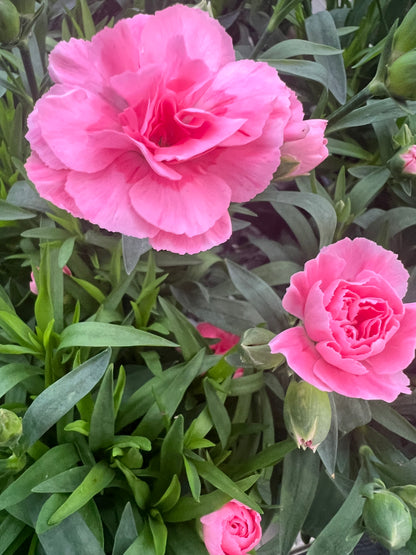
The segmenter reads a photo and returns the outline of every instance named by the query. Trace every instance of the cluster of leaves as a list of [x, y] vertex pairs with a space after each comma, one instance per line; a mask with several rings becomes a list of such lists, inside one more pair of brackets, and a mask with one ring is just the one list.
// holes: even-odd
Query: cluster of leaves
[[[346, 235], [363, 235], [397, 251], [412, 275], [407, 301], [415, 300], [412, 237], [416, 220], [413, 180], [393, 171], [390, 162], [400, 145], [401, 129], [416, 133], [416, 103], [360, 94], [373, 81], [389, 30], [410, 6], [408, 1], [327, 2], [327, 10], [313, 14], [309, 0], [212, 0], [209, 7], [233, 37], [238, 55], [268, 61], [296, 91], [310, 116], [328, 118], [329, 157], [316, 173], [286, 183], [278, 179], [249, 206], [232, 206], [235, 233], [228, 244], [197, 256], [180, 256], [165, 252], [153, 253], [146, 242], [109, 233], [77, 220], [40, 199], [26, 178], [23, 163], [29, 151], [24, 139], [25, 120], [37, 97], [48, 89], [47, 54], [59, 40], [73, 36], [88, 39], [99, 29], [140, 11], [151, 13], [175, 2], [154, 0], [79, 2], [17, 3], [21, 16], [20, 36], [0, 49], [0, 406], [22, 417], [23, 432], [17, 444], [0, 449], [0, 554], [101, 554], [192, 555], [206, 552], [197, 527], [198, 519], [234, 497], [263, 514], [262, 524], [271, 539], [256, 551], [261, 555], [288, 554], [300, 530], [305, 540], [316, 538], [308, 552], [319, 555], [350, 554], [366, 530], [362, 520], [365, 485], [379, 478], [388, 489], [416, 483], [414, 395], [398, 400], [393, 406], [330, 395], [332, 418], [331, 431], [316, 453], [297, 450], [284, 425], [282, 408], [291, 373], [281, 358], [271, 360], [244, 336], [241, 347], [225, 356], [214, 355], [193, 324], [204, 320], [241, 336], [252, 328], [278, 333], [291, 324], [280, 302], [291, 276], [322, 247]], [[416, 553], [416, 532], [400, 554]], [[35, 297], [28, 288], [32, 269], [40, 291]], [[234, 369], [244, 366], [244, 376], [233, 380]], [[67, 264], [73, 275], [62, 273]]]

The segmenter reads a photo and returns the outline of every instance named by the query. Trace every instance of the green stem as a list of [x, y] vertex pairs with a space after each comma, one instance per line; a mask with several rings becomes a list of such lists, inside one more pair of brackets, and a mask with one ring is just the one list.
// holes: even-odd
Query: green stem
[[373, 93], [370, 87], [371, 83], [368, 85], [353, 97], [342, 106], [333, 112], [328, 118], [328, 126], [327, 133], [330, 132], [330, 128], [333, 124], [341, 119], [353, 110], [363, 105], [365, 101], [372, 97]]
[[39, 96], [39, 91], [35, 74], [29, 49], [26, 41], [21, 41], [18, 45], [25, 70], [30, 90], [34, 101], [36, 101]]

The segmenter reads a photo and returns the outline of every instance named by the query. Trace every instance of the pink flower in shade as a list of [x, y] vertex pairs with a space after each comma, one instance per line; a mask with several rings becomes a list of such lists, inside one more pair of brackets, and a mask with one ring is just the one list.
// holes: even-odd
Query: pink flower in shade
[[261, 539], [262, 533], [260, 524], [261, 518], [260, 514], [235, 499], [226, 504], [220, 509], [201, 518], [204, 543], [210, 555], [245, 555], [257, 545]]
[[[31, 279], [29, 285], [30, 290], [33, 294], [38, 295], [38, 288], [35, 279], [33, 270], [30, 275]], [[62, 270], [66, 275], [72, 275], [71, 271], [67, 265], [65, 265]]]
[[402, 171], [404, 173], [416, 175], [416, 145], [412, 145], [405, 153], [399, 155], [402, 160], [403, 160], [404, 164]]
[[[220, 340], [209, 347], [218, 355], [222, 355], [226, 353], [240, 341], [240, 337], [215, 326], [209, 323], [199, 323], [196, 327], [201, 336], [207, 338], [218, 339]], [[237, 368], [232, 378], [237, 378], [243, 376], [244, 372], [244, 368]]]
[[[230, 202], [246, 202], [266, 188], [280, 162], [286, 127], [294, 118], [298, 123], [303, 118], [302, 109], [291, 91], [280, 79], [275, 70], [265, 63], [248, 60], [236, 61], [231, 39], [219, 23], [200, 10], [176, 4], [151, 16], [142, 14], [118, 22], [114, 27], [101, 30], [89, 41], [73, 38], [56, 46], [49, 57], [49, 72], [55, 84], [37, 103], [29, 118], [27, 138], [31, 145], [32, 153], [26, 164], [27, 172], [41, 196], [77, 217], [83, 218], [108, 230], [140, 238], [149, 237], [152, 247], [180, 253], [197, 253], [227, 240], [232, 232], [228, 209]], [[316, 149], [317, 135], [302, 130], [305, 151]], [[317, 127], [313, 120], [308, 122], [311, 130]], [[322, 160], [322, 153], [315, 157], [316, 164]], [[323, 125], [319, 124], [323, 144]]]
[[328, 156], [327, 141], [323, 136], [327, 124], [326, 120], [319, 119], [305, 120], [302, 106], [293, 91], [290, 91], [290, 99], [291, 115], [288, 123], [285, 128], [284, 135], [284, 143], [281, 149], [281, 156], [289, 161], [297, 162], [298, 164], [287, 176], [293, 177], [306, 174], [316, 167]]
[[271, 352], [284, 354], [290, 367], [307, 382], [324, 391], [335, 391], [345, 396], [367, 399], [381, 399], [391, 403], [400, 393], [409, 393], [409, 379], [403, 371], [414, 359], [416, 343], [416, 303], [402, 303], [409, 275], [395, 254], [364, 238], [351, 239], [346, 238], [321, 250], [316, 258], [307, 262], [303, 271], [294, 274], [283, 300], [283, 307], [302, 321], [302, 325], [288, 329], [277, 335], [270, 343]]

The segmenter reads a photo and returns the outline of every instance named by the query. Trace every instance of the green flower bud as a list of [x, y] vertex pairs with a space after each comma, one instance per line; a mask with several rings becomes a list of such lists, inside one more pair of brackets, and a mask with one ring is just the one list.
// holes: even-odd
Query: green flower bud
[[12, 0], [13, 3], [15, 7], [16, 7], [20, 14], [33, 14], [35, 10], [35, 0]]
[[416, 485], [410, 484], [405, 486], [397, 486], [391, 489], [398, 495], [399, 495], [402, 500], [411, 508], [416, 509]]
[[374, 492], [372, 497], [366, 500], [363, 509], [363, 518], [365, 526], [369, 534], [378, 542], [388, 549], [392, 550], [396, 550], [405, 546], [412, 534], [412, 520], [409, 509], [399, 496], [387, 490], [379, 490]]
[[287, 390], [284, 402], [284, 422], [289, 433], [296, 442], [298, 447], [304, 449], [311, 448], [314, 452], [319, 445], [327, 436], [331, 425], [331, 409], [328, 394], [303, 381], [300, 382], [292, 381]]
[[13, 447], [16, 443], [20, 437], [22, 433], [22, 420], [13, 412], [6, 409], [0, 409], [0, 447]]
[[408, 12], [400, 25], [395, 32], [393, 37], [392, 60], [396, 59], [403, 54], [415, 48], [416, 48], [416, 35], [415, 31], [416, 27], [416, 3]]
[[20, 21], [19, 12], [10, 0], [0, 0], [0, 43], [4, 44], [8, 44], [14, 42], [18, 38], [20, 31]]
[[270, 350], [269, 343], [275, 336], [274, 332], [261, 328], [251, 328], [244, 333], [241, 344], [242, 354], [243, 361], [254, 366], [255, 368], [263, 370], [278, 367], [284, 362], [285, 358], [282, 354], [272, 354]]
[[398, 58], [388, 67], [386, 87], [391, 95], [397, 97], [410, 100], [416, 100], [416, 49], [407, 52]]

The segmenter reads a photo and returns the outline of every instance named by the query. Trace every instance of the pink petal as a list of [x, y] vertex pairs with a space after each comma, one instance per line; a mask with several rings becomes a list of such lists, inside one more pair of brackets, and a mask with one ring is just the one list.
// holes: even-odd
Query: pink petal
[[[339, 346], [335, 342], [326, 341], [328, 342], [320, 342], [315, 345], [317, 351], [326, 362], [340, 370], [342, 370], [348, 373], [356, 375], [367, 374], [368, 370], [367, 366], [358, 360], [350, 357], [343, 356], [343, 354], [339, 352]], [[348, 380], [348, 377], [344, 378]]]
[[[56, 86], [37, 103], [39, 124], [43, 138], [56, 157], [69, 168], [78, 171], [84, 171], [90, 173], [102, 170], [114, 161], [120, 154], [119, 150], [101, 146], [100, 142], [94, 141], [94, 132], [104, 129], [119, 129], [117, 114], [112, 107], [98, 96], [83, 89], [64, 90], [61, 86]], [[56, 117], [59, 113], [59, 125], [57, 125]]]
[[303, 317], [305, 329], [309, 338], [315, 341], [324, 341], [332, 338], [331, 323], [331, 316], [325, 308], [324, 303], [324, 295], [320, 288], [321, 282], [319, 281], [312, 285], [307, 296], [304, 309], [304, 315]]
[[[78, 215], [110, 231], [117, 231], [126, 235], [143, 238], [155, 236], [157, 229], [137, 214], [129, 198], [129, 192], [133, 184], [127, 180], [131, 177], [128, 172], [133, 172], [137, 162], [137, 155], [131, 154], [123, 157], [104, 171], [93, 174], [88, 174], [77, 172], [70, 172], [66, 184], [65, 189], [77, 206]], [[145, 171], [141, 178], [145, 178]]]
[[26, 162], [25, 167], [29, 178], [34, 184], [40, 195], [57, 206], [69, 212], [76, 217], [82, 217], [82, 213], [77, 207], [73, 200], [65, 190], [65, 185], [70, 172], [67, 170], [55, 170], [45, 165], [34, 151]]
[[[206, 12], [178, 4], [157, 12], [146, 24], [141, 35], [141, 43], [147, 47], [143, 49], [141, 60], [142, 65], [152, 63], [160, 64], [165, 63], [169, 65], [170, 58], [175, 56], [177, 37], [183, 39], [188, 56], [192, 59], [203, 59], [212, 71], [216, 71], [222, 66], [229, 62], [234, 61], [235, 57], [231, 38], [215, 19], [211, 18]], [[201, 29], [196, 41], [195, 29]], [[151, 43], [152, 49], [148, 47]]]
[[300, 377], [312, 385], [323, 391], [332, 391], [325, 382], [315, 375], [314, 370], [315, 365], [321, 358], [315, 347], [314, 343], [308, 338], [303, 327], [297, 326], [283, 331], [270, 341], [269, 345], [272, 353], [282, 353], [285, 357], [290, 368]]
[[26, 135], [26, 138], [31, 145], [33, 151], [37, 154], [44, 164], [53, 169], [56, 170], [66, 169], [65, 165], [53, 152], [46, 142], [42, 135], [40, 125], [39, 127], [38, 108], [38, 104], [36, 104], [33, 111], [28, 118], [28, 131]]
[[314, 284], [319, 284], [320, 288], [323, 292], [331, 282], [337, 279], [342, 275], [345, 265], [345, 261], [341, 258], [335, 255], [329, 250], [322, 249], [318, 256], [305, 264], [304, 270], [296, 273], [291, 277], [290, 284], [282, 300], [283, 307], [291, 314], [303, 320], [304, 319], [305, 305], [310, 291]]
[[105, 91], [109, 77], [128, 71], [136, 71], [140, 65], [140, 51], [137, 47], [141, 34], [142, 29], [151, 16], [140, 14], [134, 17], [121, 20], [111, 28], [105, 28], [99, 32], [89, 41], [71, 38], [69, 42], [60, 42], [52, 51], [49, 58], [49, 72], [54, 82], [88, 88], [92, 91], [101, 93]]
[[408, 377], [402, 372], [383, 375], [382, 379], [371, 371], [364, 375], [356, 375], [348, 374], [321, 359], [315, 364], [314, 371], [315, 376], [324, 382], [329, 390], [335, 391], [340, 394], [349, 397], [367, 399], [365, 400], [380, 399], [391, 403], [400, 393], [410, 393]]
[[[234, 119], [245, 119], [245, 124], [240, 126], [238, 133], [223, 141], [222, 146], [234, 146], [250, 143], [261, 136], [267, 120], [272, 116], [275, 125], [281, 133], [290, 116], [289, 103], [289, 89], [280, 79], [274, 69], [264, 63], [255, 62], [251, 60], [241, 60], [228, 64], [220, 69], [214, 78], [211, 85], [197, 102], [197, 106], [218, 115]], [[283, 137], [279, 138], [279, 147], [283, 141]]]
[[386, 343], [384, 350], [380, 353], [367, 359], [366, 363], [375, 374], [383, 374], [383, 380], [386, 374], [393, 373], [403, 370], [412, 362], [415, 356], [416, 342], [416, 303], [408, 303], [404, 305], [405, 312], [403, 317], [400, 322], [400, 326], [397, 332]]
[[[143, 179], [136, 181], [129, 193], [132, 206], [141, 217], [164, 232], [191, 237], [200, 235], [210, 230], [218, 220], [226, 214], [230, 200], [230, 190], [225, 182], [214, 175], [207, 175], [196, 167], [192, 168], [188, 165], [183, 170], [187, 172], [179, 183], [168, 181], [154, 174], [149, 174]], [[179, 170], [180, 166], [175, 166]]]
[[228, 212], [223, 216], [205, 233], [191, 237], [184, 235], [179, 235], [162, 231], [159, 231], [155, 237], [151, 238], [150, 242], [153, 248], [157, 250], [166, 250], [182, 254], [195, 254], [199, 252], [207, 250], [226, 241], [231, 235], [232, 230], [230, 218]]
[[327, 141], [324, 137], [324, 132], [327, 124], [326, 120], [311, 119], [304, 122], [302, 126], [305, 135], [289, 140], [286, 139], [287, 131], [285, 131], [285, 141], [282, 147], [281, 152], [282, 157], [286, 157], [299, 162], [298, 166], [289, 174], [292, 177], [306, 174], [319, 165], [328, 156]]
[[398, 259], [396, 254], [383, 248], [374, 242], [364, 238], [356, 238], [353, 240], [346, 238], [322, 249], [321, 253], [329, 253], [345, 261], [345, 267], [341, 277], [346, 280], [359, 281], [361, 278], [360, 273], [368, 270], [383, 277], [395, 290], [401, 299], [406, 293], [409, 275], [403, 265]]

